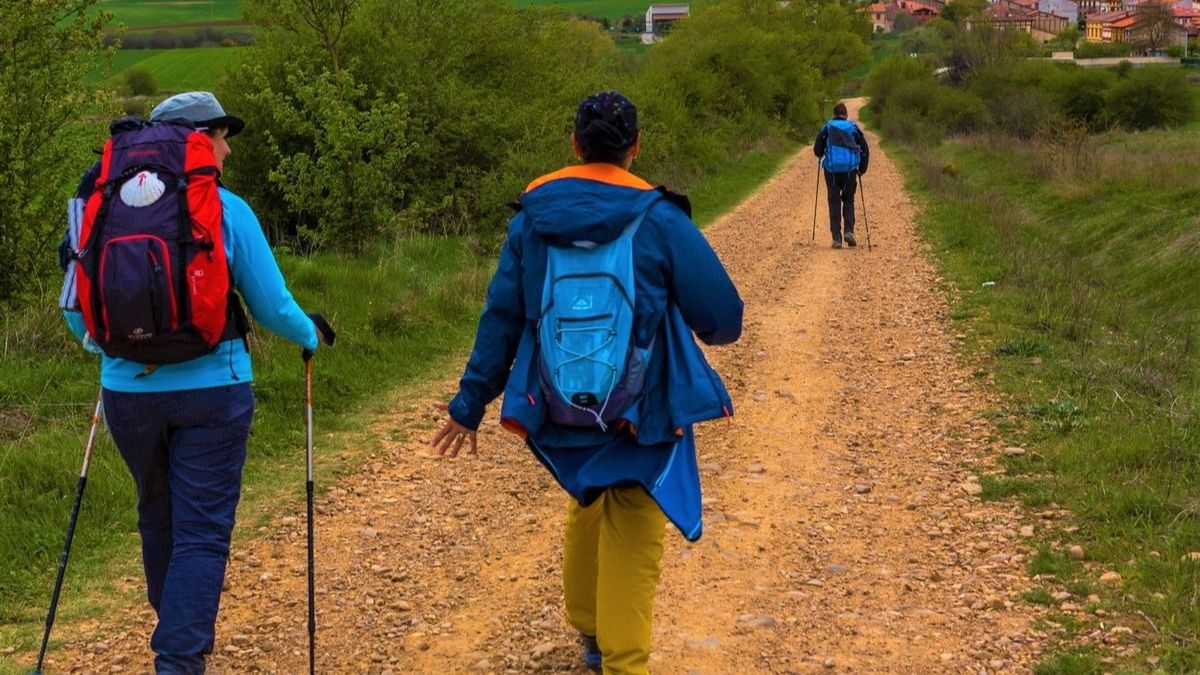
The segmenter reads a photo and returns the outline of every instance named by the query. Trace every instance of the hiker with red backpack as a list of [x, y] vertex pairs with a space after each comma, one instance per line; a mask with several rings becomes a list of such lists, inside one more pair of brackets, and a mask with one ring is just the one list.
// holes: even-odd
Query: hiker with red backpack
[[103, 411], [112, 437], [133, 478], [138, 493], [138, 521], [148, 599], [159, 619], [150, 641], [158, 673], [202, 673], [211, 651], [254, 407], [251, 361], [246, 337], [248, 329], [239, 296], [262, 326], [302, 347], [307, 359], [322, 341], [333, 345], [335, 332], [319, 314], [305, 314], [289, 292], [257, 218], [246, 203], [219, 183], [223, 161], [231, 152], [228, 140], [244, 129], [243, 120], [227, 114], [212, 93], [192, 92], [170, 97], [155, 108], [149, 121], [126, 117], [113, 123], [101, 160], [85, 176], [69, 211], [71, 226], [59, 254], [68, 276], [60, 302], [69, 327], [88, 347], [100, 350]]
[[440, 454], [456, 457], [465, 445], [476, 453], [476, 432], [488, 404], [503, 393], [501, 425], [519, 435], [570, 497], [563, 553], [563, 588], [568, 622], [580, 632], [585, 666], [608, 673], [648, 673], [653, 602], [660, 575], [665, 523], [670, 520], [690, 542], [701, 536], [700, 486], [692, 424], [732, 415], [732, 404], [720, 379], [705, 360], [693, 336], [709, 344], [730, 344], [741, 335], [743, 303], [711, 246], [691, 220], [688, 198], [648, 183], [628, 171], [641, 148], [636, 107], [618, 92], [605, 92], [585, 98], [578, 106], [572, 138], [575, 153], [583, 162], [533, 180], [519, 198], [488, 294], [475, 343], [457, 394], [448, 404], [438, 404], [450, 417], [431, 442]]
[[869, 162], [869, 149], [864, 135], [858, 125], [848, 119], [848, 112], [845, 103], [839, 102], [833, 108], [834, 116], [818, 131], [813, 150], [819, 160], [826, 181], [833, 249], [841, 249], [844, 241], [846, 246], [854, 248], [857, 244], [854, 234], [855, 218], [855, 207], [854, 200], [858, 177], [865, 175]]

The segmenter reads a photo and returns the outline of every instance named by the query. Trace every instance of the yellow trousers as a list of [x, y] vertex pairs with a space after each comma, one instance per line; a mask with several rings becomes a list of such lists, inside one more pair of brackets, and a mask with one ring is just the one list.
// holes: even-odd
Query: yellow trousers
[[564, 543], [563, 584], [567, 617], [572, 626], [584, 634], [596, 636], [603, 656], [603, 673], [611, 675], [648, 674], [653, 603], [660, 575], [666, 519], [658, 506], [642, 487], [610, 489], [588, 507], [582, 507], [574, 499], [570, 500]]

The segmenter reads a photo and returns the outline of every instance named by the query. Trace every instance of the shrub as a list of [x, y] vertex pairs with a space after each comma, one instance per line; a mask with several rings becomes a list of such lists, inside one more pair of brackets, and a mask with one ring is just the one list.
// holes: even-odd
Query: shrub
[[864, 93], [871, 98], [871, 106], [879, 114], [885, 114], [894, 91], [903, 84], [912, 81], [922, 81], [933, 82], [932, 70], [921, 62], [904, 55], [894, 54], [886, 58], [875, 67], [868, 76], [864, 84]]
[[104, 58], [102, 29], [109, 18], [107, 12], [90, 13], [88, 3], [75, 0], [43, 0], [33, 3], [0, 2], [0, 44], [6, 45], [0, 68], [0, 128], [7, 130], [0, 146], [0, 248], [0, 305], [5, 305], [20, 293], [41, 285], [55, 265], [50, 262], [64, 226], [63, 201], [91, 160], [89, 149], [101, 138], [102, 128], [95, 120], [112, 112], [97, 90], [84, 84], [86, 75]]
[[1014, 88], [998, 92], [997, 97], [991, 100], [989, 107], [996, 127], [1002, 131], [1018, 138], [1027, 140], [1035, 138], [1041, 130], [1057, 123], [1062, 116], [1053, 98], [1042, 90], [1030, 88]]
[[992, 123], [991, 114], [986, 103], [983, 99], [971, 92], [948, 87], [941, 87], [932, 105], [931, 114], [948, 133], [965, 133], [984, 129]]
[[1107, 127], [1109, 117], [1105, 98], [1108, 90], [1116, 80], [1115, 73], [1102, 69], [1073, 68], [1064, 71], [1047, 82], [1046, 90], [1055, 98], [1060, 109], [1067, 118], [1081, 124], [1093, 131], [1098, 131]]
[[[504, 208], [533, 177], [573, 161], [568, 139], [575, 106], [583, 95], [605, 89], [622, 89], [638, 106], [646, 140], [636, 169], [650, 180], [685, 189], [696, 179], [732, 161], [764, 139], [805, 135], [819, 120], [819, 101], [833, 91], [842, 74], [870, 57], [862, 41], [870, 27], [840, 5], [795, 2], [785, 8], [773, 0], [736, 0], [699, 8], [641, 59], [621, 53], [596, 22], [566, 19], [560, 13], [538, 8], [517, 9], [509, 0], [429, 0], [416, 4], [383, 0], [327, 0], [313, 16], [314, 4], [258, 0], [245, 3], [248, 17], [260, 24], [255, 59], [229, 75], [219, 92], [226, 107], [246, 119], [248, 125], [226, 167], [230, 184], [247, 196], [272, 236], [296, 237], [303, 245], [357, 250], [391, 228], [498, 237], [510, 212]], [[338, 5], [351, 9], [340, 23]]]
[[1135, 44], [1126, 42], [1106, 43], [1082, 42], [1077, 47], [1075, 51], [1076, 58], [1106, 58], [1130, 56], [1135, 52], [1137, 48]]
[[178, 45], [178, 40], [176, 36], [173, 32], [166, 30], [157, 30], [152, 33], [147, 41], [147, 46], [151, 48], [162, 49], [176, 48]]
[[157, 91], [157, 86], [153, 76], [147, 69], [138, 66], [134, 66], [125, 70], [123, 74], [124, 81], [127, 92], [130, 96], [153, 96]]
[[1156, 127], [1172, 127], [1184, 124], [1192, 120], [1195, 114], [1195, 103], [1188, 80], [1182, 70], [1158, 67], [1147, 67], [1134, 70], [1128, 77], [1117, 81], [1106, 94], [1106, 105], [1113, 119], [1125, 128], [1138, 130]]

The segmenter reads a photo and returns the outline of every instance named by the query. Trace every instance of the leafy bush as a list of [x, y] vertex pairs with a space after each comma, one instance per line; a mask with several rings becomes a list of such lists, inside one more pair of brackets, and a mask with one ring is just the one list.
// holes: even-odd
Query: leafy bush
[[1176, 69], [1148, 67], [1134, 70], [1127, 78], [1116, 81], [1106, 95], [1106, 102], [1113, 119], [1126, 128], [1138, 130], [1156, 127], [1172, 127], [1181, 125], [1193, 119], [1195, 112], [1195, 103], [1188, 80], [1182, 70]]
[[138, 66], [134, 66], [125, 70], [122, 74], [127, 92], [131, 96], [149, 96], [154, 95], [157, 91], [157, 85], [152, 74], [147, 69]]
[[1105, 97], [1108, 90], [1116, 80], [1115, 74], [1109, 70], [1099, 69], [1074, 68], [1063, 71], [1049, 82], [1048, 86], [1056, 100], [1059, 108], [1067, 118], [1082, 124], [1090, 130], [1098, 131], [1107, 127], [1109, 123], [1109, 115]]
[[567, 19], [557, 12], [534, 8], [518, 9], [508, 0], [430, 0], [415, 4], [382, 0], [330, 0], [317, 6], [280, 0], [246, 2], [247, 16], [260, 25], [254, 61], [231, 73], [219, 92], [227, 108], [246, 118], [247, 127], [227, 165], [229, 183], [248, 197], [273, 237], [295, 237], [305, 246], [354, 250], [395, 228], [498, 237], [510, 212], [503, 208], [534, 177], [574, 160], [568, 139], [575, 105], [586, 93], [620, 88], [638, 105], [646, 140], [636, 170], [654, 181], [682, 188], [733, 160], [765, 138], [804, 135], [819, 119], [819, 101], [832, 94], [843, 73], [869, 59], [864, 42], [870, 27], [864, 19], [834, 4], [795, 3], [785, 8], [771, 0], [735, 0], [697, 9], [643, 58], [620, 52], [596, 22]]
[[90, 2], [82, 0], [44, 0], [34, 3], [0, 2], [0, 42], [6, 46], [0, 65], [0, 128], [5, 129], [0, 147], [0, 247], [0, 305], [4, 305], [19, 293], [41, 284], [54, 265], [49, 262], [63, 230], [65, 194], [78, 179], [79, 171], [89, 163], [89, 149], [100, 140], [100, 128], [94, 121], [97, 116], [112, 114], [96, 89], [82, 85], [87, 74], [103, 56], [102, 29], [108, 18], [107, 13], [89, 14]]
[[[893, 55], [876, 66], [867, 77], [864, 88], [883, 130], [903, 139], [924, 141], [945, 135], [992, 129], [1020, 139], [1044, 138], [1052, 141], [1057, 137], [1103, 131], [1118, 123], [1131, 129], [1181, 125], [1193, 119], [1195, 102], [1187, 79], [1179, 69], [1151, 68], [1137, 70], [1126, 60], [1109, 70], [1091, 70], [1068, 64], [1026, 59], [1032, 48], [1027, 36], [977, 27], [971, 30], [946, 20], [934, 20], [913, 35], [937, 37], [927, 42], [935, 52], [916, 58]], [[933, 66], [945, 63], [935, 79], [928, 58], [934, 57]], [[1067, 41], [1076, 34], [1068, 29], [1060, 36]]]
[[879, 114], [886, 114], [892, 95], [896, 89], [907, 82], [920, 81], [933, 82], [932, 70], [922, 62], [904, 55], [894, 54], [881, 61], [869, 74], [864, 85], [864, 91], [871, 101], [871, 107]]
[[983, 99], [971, 92], [948, 87], [940, 87], [938, 93], [933, 102], [931, 113], [932, 117], [940, 122], [941, 126], [950, 133], [964, 133], [984, 129], [992, 123], [992, 117], [987, 105]]
[[1104, 43], [1090, 42], [1083, 42], [1078, 45], [1075, 51], [1076, 58], [1104, 58], [1123, 57], [1132, 55], [1138, 48], [1135, 44], [1127, 42]]

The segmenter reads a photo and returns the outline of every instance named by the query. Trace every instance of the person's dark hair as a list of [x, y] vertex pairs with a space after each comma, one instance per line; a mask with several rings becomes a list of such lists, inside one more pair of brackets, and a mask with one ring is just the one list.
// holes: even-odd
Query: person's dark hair
[[586, 162], [603, 162], [617, 164], [623, 160], [626, 152], [638, 139], [637, 110], [633, 103], [619, 92], [607, 91], [588, 96], [580, 102], [575, 118], [575, 138]]
[[843, 117], [843, 118], [848, 116], [848, 112], [847, 108], [845, 104], [839, 101], [833, 108], [833, 112], [836, 117]]

